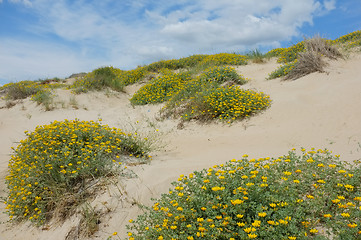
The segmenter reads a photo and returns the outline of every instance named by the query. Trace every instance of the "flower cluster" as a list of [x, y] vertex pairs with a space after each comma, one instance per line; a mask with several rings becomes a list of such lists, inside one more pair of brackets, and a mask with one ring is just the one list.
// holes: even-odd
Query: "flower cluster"
[[155, 202], [153, 206], [135, 220], [129, 220], [132, 224], [127, 226], [129, 230], [129, 240], [148, 239], [171, 239], [175, 240], [204, 239], [304, 239], [327, 237], [331, 235], [344, 239], [358, 239], [361, 235], [361, 203], [360, 166], [350, 169], [328, 150], [312, 150], [308, 152], [302, 148], [302, 154], [298, 155], [294, 149], [287, 155], [274, 159], [267, 158], [251, 159], [245, 154], [241, 160], [234, 159], [229, 162], [196, 172], [192, 173], [188, 176], [181, 175], [177, 182], [173, 182], [174, 188]]
[[148, 147], [145, 140], [139, 139], [134, 135], [125, 133], [118, 129], [92, 121], [66, 120], [64, 121], [56, 121], [48, 125], [39, 126], [31, 133], [25, 131], [27, 138], [21, 141], [11, 157], [9, 164], [9, 175], [5, 178], [9, 193], [6, 202], [6, 208], [10, 218], [20, 220], [27, 219], [39, 223], [51, 217], [53, 211], [62, 201], [65, 196], [73, 196], [72, 204], [79, 204], [83, 195], [87, 193], [86, 183], [90, 179], [94, 179], [111, 174], [121, 169], [120, 165], [124, 155], [132, 155], [141, 159], [147, 158]]

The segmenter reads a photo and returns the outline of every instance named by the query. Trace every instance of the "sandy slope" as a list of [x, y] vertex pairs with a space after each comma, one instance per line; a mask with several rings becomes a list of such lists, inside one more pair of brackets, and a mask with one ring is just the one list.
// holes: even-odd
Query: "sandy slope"
[[[326, 73], [315, 73], [294, 81], [266, 80], [267, 75], [279, 65], [273, 61], [263, 64], [252, 64], [236, 68], [245, 76], [252, 80], [242, 88], [256, 89], [270, 95], [273, 101], [272, 106], [263, 113], [246, 120], [234, 123], [230, 125], [213, 123], [204, 125], [192, 122], [185, 124], [185, 129], [177, 129], [177, 120], [156, 121], [157, 112], [161, 106], [145, 106], [133, 108], [129, 103], [128, 99], [139, 86], [127, 87], [127, 93], [106, 96], [100, 93], [92, 93], [75, 96], [78, 103], [78, 109], [72, 109], [68, 105], [71, 94], [64, 90], [58, 92], [60, 102], [61, 98], [65, 107], [45, 113], [39, 106], [27, 100], [10, 109], [0, 109], [0, 189], [5, 190], [4, 178], [7, 173], [7, 166], [12, 146], [16, 146], [16, 142], [23, 138], [25, 130], [33, 130], [36, 125], [47, 124], [54, 120], [72, 119], [91, 120], [102, 118], [104, 123], [129, 130], [136, 129], [140, 132], [162, 140], [164, 148], [153, 153], [153, 160], [150, 164], [131, 167], [138, 177], [119, 182], [120, 191], [114, 187], [110, 187], [100, 194], [92, 204], [97, 210], [105, 212], [110, 208], [110, 213], [103, 215], [100, 229], [92, 239], [105, 239], [115, 231], [122, 237], [126, 236], [125, 226], [130, 218], [135, 218], [140, 211], [135, 203], [150, 204], [150, 197], [158, 197], [169, 189], [171, 182], [177, 179], [180, 174], [185, 174], [227, 161], [233, 158], [239, 158], [246, 153], [252, 158], [265, 157], [275, 157], [285, 154], [292, 148], [306, 147], [327, 148], [340, 155], [343, 160], [350, 161], [361, 159], [361, 80], [361, 54], [354, 54], [345, 60], [331, 61]], [[45, 239], [65, 239], [71, 229], [76, 230], [80, 215], [79, 213], [61, 225], [51, 225], [45, 229], [39, 229], [26, 224], [14, 226], [7, 224], [0, 224], [0, 239]], [[0, 221], [4, 222], [8, 217], [4, 214], [0, 214]], [[4, 205], [0, 203], [0, 210], [4, 210]], [[6, 196], [5, 192], [1, 191], [0, 196]], [[0, 107], [5, 104], [1, 100]]]

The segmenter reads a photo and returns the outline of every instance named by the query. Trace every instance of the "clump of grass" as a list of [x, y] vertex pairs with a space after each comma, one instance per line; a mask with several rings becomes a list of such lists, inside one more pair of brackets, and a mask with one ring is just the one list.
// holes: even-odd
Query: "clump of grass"
[[233, 67], [225, 66], [216, 66], [206, 69], [200, 76], [200, 80], [205, 81], [213, 81], [221, 84], [224, 83], [228, 82], [241, 85], [246, 83], [247, 82], [245, 78], [237, 73], [235, 69]]
[[[342, 57], [342, 55], [335, 46], [331, 45], [330, 42], [324, 39], [319, 36], [314, 37], [303, 41], [297, 48], [297, 44], [285, 51], [276, 50], [273, 54], [279, 54], [279, 62], [285, 63], [269, 75], [268, 79], [272, 79], [280, 77], [284, 77], [284, 79], [296, 79], [304, 76], [314, 72], [322, 72], [327, 63], [322, 59], [325, 57], [332, 59], [336, 59]], [[294, 60], [290, 62], [293, 58]]]
[[330, 41], [326, 40], [327, 39], [322, 38], [318, 35], [316, 35], [316, 36], [312, 38], [305, 41], [306, 46], [306, 50], [309, 52], [315, 52], [321, 54], [321, 55], [330, 59], [335, 59], [340, 58], [343, 56], [335, 46], [331, 45]]
[[10, 219], [19, 220], [29, 220], [39, 224], [44, 223], [55, 215], [65, 218], [80, 204], [91, 195], [100, 180], [112, 175], [121, 173], [124, 169], [120, 165], [124, 159], [133, 156], [141, 160], [146, 159], [149, 149], [149, 145], [146, 140], [138, 138], [135, 134], [129, 134], [94, 121], [64, 120], [66, 121], [56, 121], [48, 125], [38, 126], [32, 133], [26, 132], [27, 139], [22, 140], [12, 155], [9, 164], [9, 175], [5, 178], [8, 190], [8, 196], [5, 203]]
[[286, 74], [284, 80], [291, 80], [300, 78], [314, 72], [323, 72], [324, 67], [326, 66], [326, 62], [322, 59], [322, 57], [318, 52], [312, 51], [307, 51], [299, 54], [298, 60], [295, 64], [293, 68], [289, 71], [287, 75]]
[[249, 59], [254, 63], [264, 63], [265, 61], [266, 55], [261, 53], [258, 49], [254, 50], [253, 50], [246, 54], [246, 55], [248, 58]]
[[305, 41], [306, 51], [299, 53], [297, 60], [294, 66], [288, 73], [285, 77], [285, 79], [290, 79], [290, 80], [299, 78], [307, 75], [314, 72], [323, 72], [324, 67], [326, 66], [326, 62], [322, 59], [325, 57], [332, 59], [336, 59], [343, 56], [335, 47], [331, 45], [324, 39], [319, 37], [318, 35], [313, 38], [309, 39]]
[[336, 239], [359, 239], [361, 232], [360, 220], [361, 200], [361, 188], [360, 181], [361, 173], [359, 164], [352, 168], [347, 163], [339, 161], [338, 156], [333, 156], [329, 150], [312, 150], [308, 152], [302, 148], [302, 155], [293, 150], [286, 155], [276, 159], [270, 158], [250, 159], [245, 154], [241, 160], [234, 159], [224, 164], [218, 165], [200, 171], [196, 171], [187, 176], [181, 175], [177, 182], [172, 183], [174, 188], [156, 200], [152, 207], [145, 208], [145, 213], [138, 216], [136, 220], [129, 220], [128, 231], [128, 240], [145, 239], [286, 239], [292, 240], [301, 239]]

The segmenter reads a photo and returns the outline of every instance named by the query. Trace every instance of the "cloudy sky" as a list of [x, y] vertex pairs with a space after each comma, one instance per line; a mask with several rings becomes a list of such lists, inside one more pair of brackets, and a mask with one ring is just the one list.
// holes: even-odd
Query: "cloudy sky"
[[284, 47], [318, 33], [325, 37], [333, 39], [351, 32], [361, 29], [361, 0], [221, 0], [73, 0], [0, 0], [0, 85], [10, 81], [31, 80], [55, 77], [66, 77], [74, 73], [91, 71], [98, 67], [111, 65], [126, 70], [162, 59], [178, 58], [196, 54], [227, 52], [244, 52], [248, 50], [258, 49], [265, 51], [280, 46]]

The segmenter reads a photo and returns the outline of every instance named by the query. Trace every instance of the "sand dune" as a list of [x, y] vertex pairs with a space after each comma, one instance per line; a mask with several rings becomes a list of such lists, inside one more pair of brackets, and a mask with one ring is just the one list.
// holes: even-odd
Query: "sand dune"
[[[184, 129], [177, 129], [178, 120], [169, 119], [157, 121], [158, 110], [163, 106], [157, 105], [131, 107], [128, 100], [139, 86], [135, 85], [126, 88], [126, 93], [108, 94], [94, 92], [75, 96], [78, 110], [69, 105], [70, 91], [58, 90], [58, 100], [63, 102], [63, 106], [51, 111], [45, 111], [30, 100], [26, 100], [9, 109], [4, 108], [0, 109], [0, 181], [1, 197], [6, 196], [4, 179], [7, 174], [7, 166], [11, 152], [11, 146], [15, 147], [17, 142], [24, 138], [24, 130], [32, 131], [37, 125], [48, 124], [52, 121], [65, 119], [96, 120], [101, 117], [104, 123], [127, 130], [137, 129], [140, 133], [151, 136], [159, 140], [158, 146], [163, 147], [152, 153], [154, 160], [149, 164], [130, 167], [139, 177], [121, 180], [119, 184], [121, 190], [111, 186], [97, 197], [92, 204], [96, 209], [103, 210], [110, 209], [109, 213], [103, 215], [99, 230], [91, 239], [105, 239], [117, 230], [119, 237], [126, 237], [126, 230], [125, 226], [130, 218], [135, 218], [141, 212], [135, 203], [150, 204], [150, 198], [159, 196], [171, 187], [171, 182], [177, 179], [179, 175], [209, 167], [246, 154], [253, 158], [264, 157], [277, 157], [285, 154], [292, 148], [327, 148], [340, 155], [342, 160], [351, 162], [361, 158], [361, 53], [354, 53], [344, 60], [330, 61], [325, 73], [314, 73], [294, 81], [266, 80], [267, 75], [279, 65], [273, 60], [263, 64], [252, 64], [237, 67], [238, 72], [251, 80], [242, 87], [262, 91], [271, 96], [272, 104], [270, 108], [258, 115], [245, 120], [230, 124], [216, 123], [202, 124], [194, 122], [185, 123]], [[76, 214], [63, 224], [51, 224], [45, 229], [33, 227], [29, 223], [14, 225], [6, 223], [0, 225], [0, 239], [20, 240], [25, 239], [67, 239], [75, 239], [68, 233], [78, 225], [80, 214]], [[8, 221], [7, 215], [0, 213], [0, 222]], [[0, 204], [0, 211], [4, 212], [4, 204]], [[1, 100], [0, 107], [6, 104]]]

